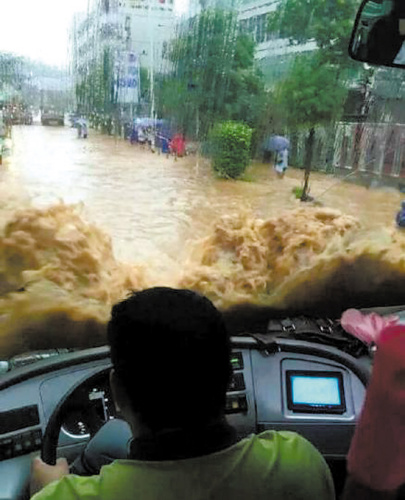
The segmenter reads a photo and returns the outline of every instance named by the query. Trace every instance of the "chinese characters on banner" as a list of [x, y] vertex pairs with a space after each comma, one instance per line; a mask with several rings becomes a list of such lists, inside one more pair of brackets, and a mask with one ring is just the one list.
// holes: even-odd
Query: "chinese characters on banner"
[[118, 87], [118, 102], [125, 104], [134, 104], [138, 103], [139, 97], [139, 58], [132, 52], [122, 52], [117, 74], [116, 83]]

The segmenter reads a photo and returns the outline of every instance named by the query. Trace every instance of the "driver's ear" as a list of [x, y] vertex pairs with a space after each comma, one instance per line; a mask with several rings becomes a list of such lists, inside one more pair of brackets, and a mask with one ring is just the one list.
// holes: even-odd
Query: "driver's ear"
[[120, 382], [114, 369], [111, 369], [110, 374], [110, 384], [114, 402], [117, 411], [125, 413], [128, 405], [127, 402], [127, 396], [125, 390]]

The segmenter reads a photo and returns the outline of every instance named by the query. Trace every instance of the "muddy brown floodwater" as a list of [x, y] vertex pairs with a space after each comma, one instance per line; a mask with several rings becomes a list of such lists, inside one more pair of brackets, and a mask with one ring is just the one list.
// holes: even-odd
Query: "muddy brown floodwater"
[[[120, 140], [90, 132], [88, 140], [78, 140], [74, 129], [35, 125], [15, 127], [13, 131], [14, 150], [12, 155], [0, 169], [0, 212], [2, 232], [0, 243], [0, 351], [8, 354], [36, 346], [27, 338], [50, 324], [65, 324], [68, 332], [72, 322], [83, 325], [86, 320], [103, 326], [111, 303], [124, 296], [126, 291], [156, 284], [186, 286], [207, 293], [220, 307], [246, 301], [281, 307], [303, 307], [323, 300], [333, 290], [330, 300], [351, 296], [358, 302], [358, 297], [376, 293], [390, 303], [404, 299], [405, 237], [395, 228], [394, 217], [400, 206], [401, 194], [393, 189], [368, 189], [317, 173], [311, 174], [311, 193], [323, 206], [304, 206], [292, 196], [292, 188], [301, 185], [302, 171], [289, 169], [284, 180], [277, 179], [269, 165], [253, 164], [247, 175], [248, 181], [223, 181], [213, 177], [208, 162], [191, 157], [175, 161]], [[72, 334], [72, 344], [96, 345], [99, 332], [96, 327], [86, 341]], [[14, 293], [23, 286], [25, 293]]]

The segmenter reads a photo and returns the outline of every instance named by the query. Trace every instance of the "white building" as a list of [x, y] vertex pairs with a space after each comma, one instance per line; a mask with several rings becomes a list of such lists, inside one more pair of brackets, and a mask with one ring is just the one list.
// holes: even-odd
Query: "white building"
[[174, 8], [173, 0], [118, 0], [118, 11], [123, 23], [127, 45], [127, 49], [139, 55], [141, 67], [152, 68], [156, 72], [164, 72], [168, 70], [167, 62], [163, 56], [167, 49], [168, 43], [172, 40], [175, 35], [176, 19]]
[[162, 56], [169, 41], [174, 37], [176, 22], [173, 0], [93, 0], [93, 3], [87, 15], [80, 14], [75, 17], [73, 32], [77, 34], [72, 44], [76, 44], [76, 50], [80, 64], [92, 58], [107, 44], [115, 50], [124, 50], [135, 53], [140, 59], [141, 66], [149, 68], [153, 67], [155, 71], [162, 71]]
[[173, 0], [93, 0], [86, 15], [77, 15], [74, 21], [72, 37], [72, 69], [78, 83], [85, 82], [93, 66], [103, 67], [103, 59], [107, 52], [114, 63], [114, 92], [117, 103], [123, 106], [128, 105], [137, 105], [140, 101], [140, 68], [146, 68], [149, 73], [149, 79], [153, 88], [153, 78], [156, 73], [169, 71], [169, 61], [163, 57], [168, 44], [175, 34], [176, 20], [174, 9]]
[[275, 12], [281, 0], [263, 0], [247, 1], [242, 0], [239, 7], [239, 15], [240, 27], [242, 32], [251, 34], [257, 44], [255, 57], [259, 62], [261, 68], [264, 74], [266, 82], [270, 85], [286, 73], [294, 57], [297, 53], [310, 52], [316, 49], [316, 42], [309, 42], [298, 45], [294, 45], [290, 44], [289, 40], [280, 38], [270, 33], [267, 28], [270, 13]]
[[275, 11], [280, 3], [280, 0], [190, 0], [189, 6], [190, 18], [200, 13], [203, 8], [220, 8], [237, 11], [241, 32], [252, 35], [257, 44], [255, 56], [264, 74], [266, 82], [270, 86], [287, 72], [292, 61], [297, 53], [307, 52], [315, 50], [316, 46], [315, 42], [310, 42], [298, 45], [291, 45], [288, 39], [283, 39], [273, 35], [267, 29], [269, 18], [269, 14]]

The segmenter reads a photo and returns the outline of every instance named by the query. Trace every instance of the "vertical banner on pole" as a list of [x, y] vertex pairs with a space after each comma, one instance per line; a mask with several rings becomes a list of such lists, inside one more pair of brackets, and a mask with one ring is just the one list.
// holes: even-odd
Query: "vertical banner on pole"
[[139, 100], [139, 58], [134, 52], [123, 51], [121, 55], [118, 67], [117, 81], [118, 89], [118, 102], [121, 104], [138, 104]]

